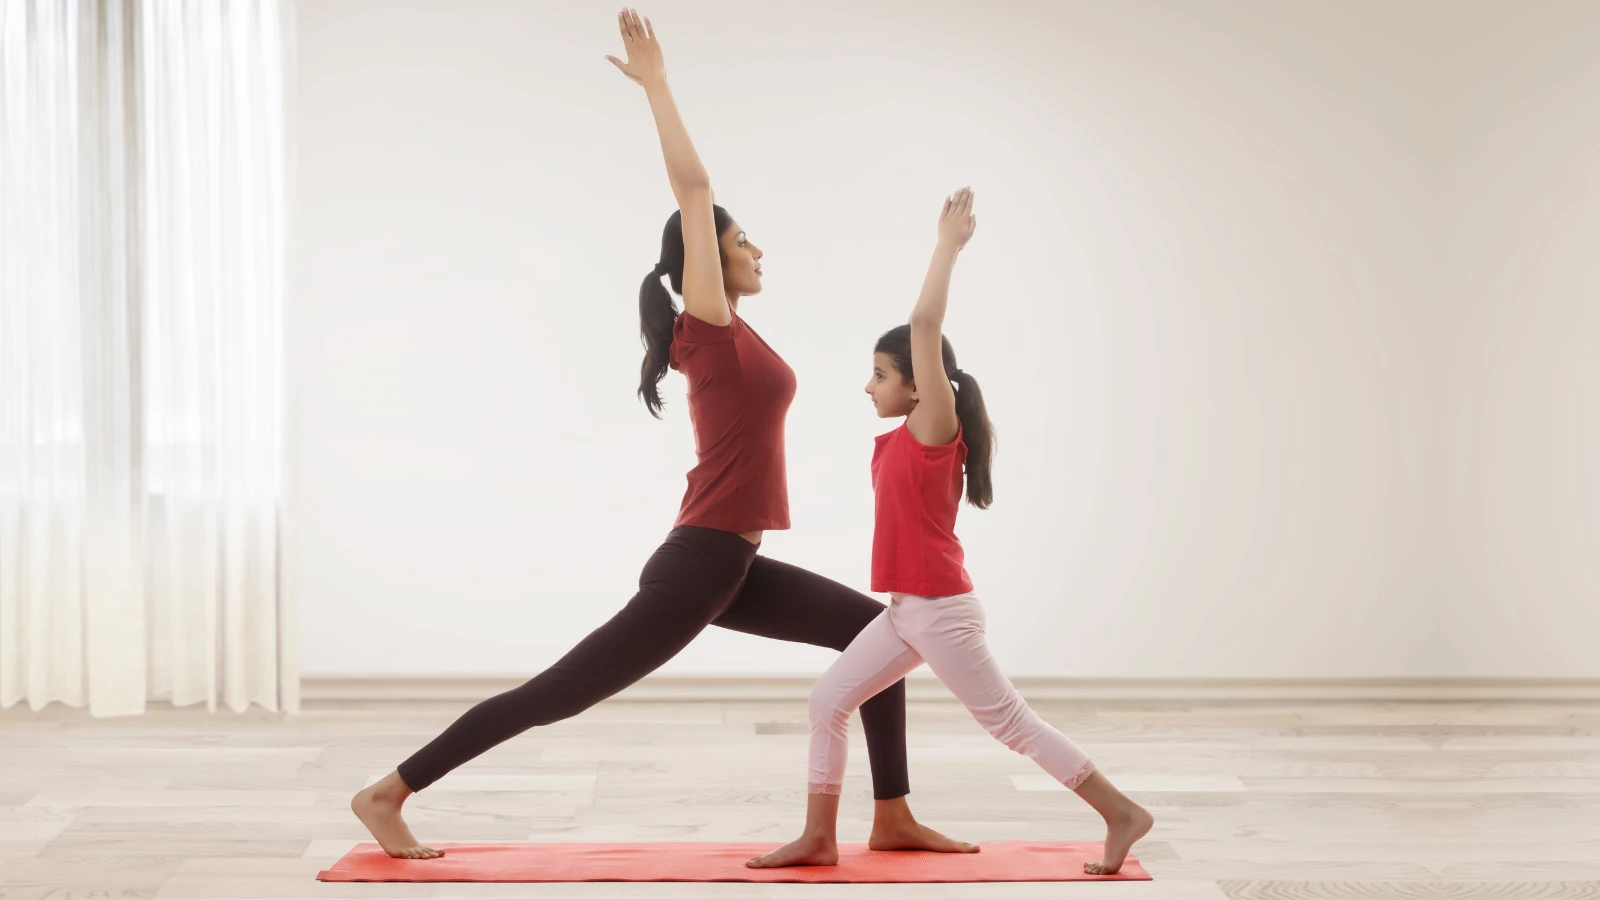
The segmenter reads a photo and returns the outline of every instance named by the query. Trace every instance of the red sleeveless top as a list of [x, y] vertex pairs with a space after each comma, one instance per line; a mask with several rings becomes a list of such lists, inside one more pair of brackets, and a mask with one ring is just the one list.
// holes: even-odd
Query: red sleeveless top
[[953, 530], [962, 493], [967, 448], [959, 431], [954, 441], [944, 445], [922, 445], [903, 423], [899, 428], [877, 437], [872, 464], [872, 478], [875, 495], [875, 527], [873, 540], [871, 590], [939, 598], [969, 592], [974, 588], [964, 567], [964, 551]]
[[784, 426], [787, 412], [797, 387], [793, 370], [735, 312], [729, 326], [714, 326], [683, 312], [675, 322], [668, 363], [687, 377], [689, 412], [695, 436], [697, 464], [687, 475], [688, 484], [676, 523], [739, 533], [790, 528], [786, 475]]

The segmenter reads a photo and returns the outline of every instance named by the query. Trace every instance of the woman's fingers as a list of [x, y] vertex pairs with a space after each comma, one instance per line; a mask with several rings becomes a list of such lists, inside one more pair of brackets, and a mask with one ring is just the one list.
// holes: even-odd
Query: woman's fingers
[[971, 210], [973, 194], [968, 186], [959, 189], [945, 199], [942, 216], [956, 217], [967, 215]]
[[656, 37], [653, 30], [653, 25], [648, 17], [644, 17], [644, 21], [647, 40], [654, 41]]

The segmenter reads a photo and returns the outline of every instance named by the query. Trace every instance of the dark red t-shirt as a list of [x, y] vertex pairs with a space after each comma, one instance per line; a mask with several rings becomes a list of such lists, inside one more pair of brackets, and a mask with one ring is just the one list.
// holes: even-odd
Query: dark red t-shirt
[[959, 431], [953, 442], [943, 445], [922, 445], [905, 425], [877, 437], [871, 468], [875, 499], [875, 526], [873, 540], [871, 590], [939, 598], [969, 592], [974, 588], [964, 567], [964, 551], [953, 530], [961, 497], [967, 448]]
[[698, 463], [687, 475], [688, 485], [676, 523], [739, 533], [790, 528], [785, 459], [785, 417], [796, 390], [795, 373], [735, 312], [728, 326], [713, 326], [684, 312], [675, 323], [669, 363], [687, 377], [689, 411], [694, 430]]

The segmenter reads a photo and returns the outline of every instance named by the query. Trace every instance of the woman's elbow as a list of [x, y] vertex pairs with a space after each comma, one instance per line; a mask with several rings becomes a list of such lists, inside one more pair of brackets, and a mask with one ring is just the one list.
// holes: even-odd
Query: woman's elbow
[[693, 200], [704, 200], [714, 202], [714, 194], [708, 177], [701, 176], [685, 179], [675, 179], [673, 184], [674, 192], [681, 204]]

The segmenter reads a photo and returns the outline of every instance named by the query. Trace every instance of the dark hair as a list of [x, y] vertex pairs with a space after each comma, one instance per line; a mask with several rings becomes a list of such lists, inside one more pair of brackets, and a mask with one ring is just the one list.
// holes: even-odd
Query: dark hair
[[[991, 466], [996, 444], [993, 426], [989, 419], [981, 390], [976, 378], [958, 368], [954, 351], [949, 339], [941, 336], [943, 369], [956, 388], [956, 410], [968, 452], [965, 468], [965, 490], [968, 503], [980, 509], [987, 509], [993, 501]], [[889, 356], [894, 367], [906, 382], [914, 381], [911, 350], [911, 330], [908, 324], [891, 329], [879, 338], [874, 351]]]
[[[640, 384], [637, 393], [654, 417], [660, 418], [663, 405], [659, 392], [659, 385], [668, 370], [673, 330], [678, 311], [671, 294], [662, 283], [662, 276], [667, 275], [673, 292], [681, 296], [685, 252], [680, 211], [676, 211], [668, 218], [663, 234], [659, 262], [654, 270], [644, 280], [639, 293], [640, 336], [645, 352], [641, 367]], [[713, 211], [719, 259], [723, 257], [719, 238], [735, 222], [726, 210], [714, 204]]]

